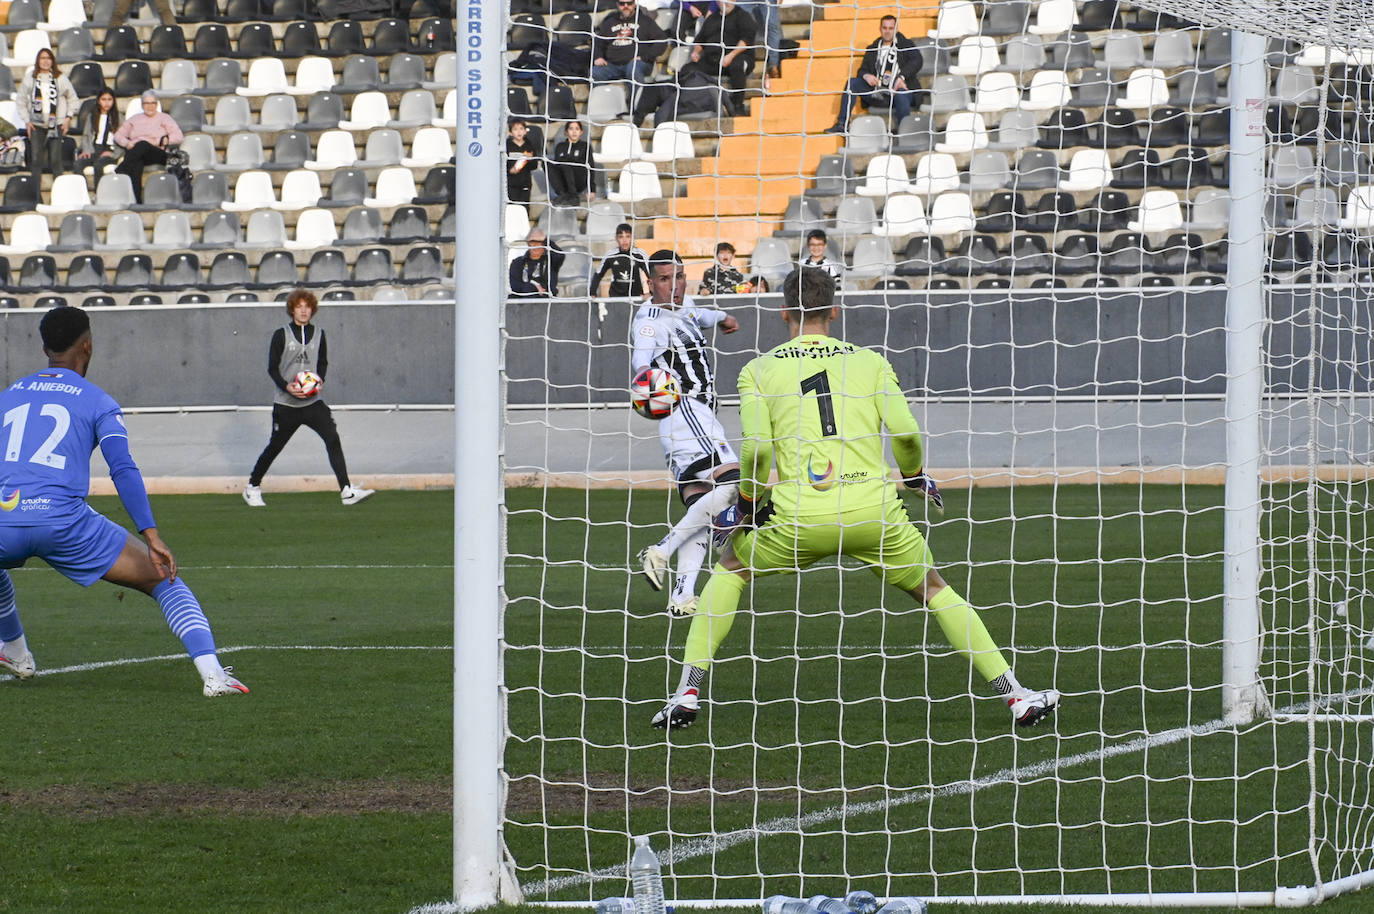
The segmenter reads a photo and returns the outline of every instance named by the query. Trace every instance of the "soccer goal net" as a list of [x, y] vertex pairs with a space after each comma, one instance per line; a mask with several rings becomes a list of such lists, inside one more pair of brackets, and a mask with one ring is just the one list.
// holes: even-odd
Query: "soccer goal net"
[[[1374, 570], [1370, 524], [1372, 431], [1374, 38], [1362, 7], [1177, 0], [1160, 9], [1109, 0], [854, 0], [749, 4], [715, 12], [640, 0], [630, 29], [610, 20], [628, 9], [555, 1], [510, 10], [508, 115], [526, 124], [502, 170], [543, 158], [532, 179], [507, 183], [502, 273], [530, 293], [504, 302], [500, 377], [459, 397], [501, 398], [504, 490], [500, 623], [500, 838], [506, 898], [584, 904], [625, 893], [632, 835], [649, 835], [662, 860], [669, 902], [725, 904], [853, 890], [970, 902], [1016, 899], [1246, 906], [1313, 903], [1374, 879]], [[1023, 729], [930, 613], [850, 559], [753, 579], [703, 682], [694, 726], [666, 732], [649, 724], [678, 686], [688, 627], [646, 583], [637, 555], [685, 515], [655, 424], [629, 407], [639, 294], [633, 250], [677, 252], [698, 309], [724, 309], [740, 327], [703, 330], [727, 442], [739, 450], [738, 374], [745, 363], [788, 339], [777, 288], [812, 246], [841, 289], [833, 334], [887, 357], [924, 433], [926, 470], [945, 492], [943, 517], [908, 502], [946, 580], [975, 607], [1024, 686], [1062, 692], [1062, 706], [1038, 727]], [[735, 9], [754, 17], [741, 79], [725, 64]], [[457, 791], [489, 789], [491, 770], [457, 771]], [[717, 71], [693, 74], [715, 35]], [[560, 273], [549, 285], [537, 261], [558, 254]], [[902, 50], [887, 51], [886, 17], [894, 15]], [[466, 637], [459, 593], [459, 677]]]

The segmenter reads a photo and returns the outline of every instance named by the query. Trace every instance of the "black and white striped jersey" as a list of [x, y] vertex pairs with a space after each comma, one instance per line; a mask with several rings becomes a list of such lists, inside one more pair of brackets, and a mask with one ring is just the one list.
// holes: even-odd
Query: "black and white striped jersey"
[[716, 407], [715, 381], [708, 345], [703, 330], [714, 326], [726, 317], [725, 312], [716, 309], [697, 307], [689, 296], [679, 309], [647, 302], [638, 309], [632, 323], [632, 372], [637, 373], [650, 365], [668, 369], [677, 377], [682, 395], [703, 402], [714, 411]]

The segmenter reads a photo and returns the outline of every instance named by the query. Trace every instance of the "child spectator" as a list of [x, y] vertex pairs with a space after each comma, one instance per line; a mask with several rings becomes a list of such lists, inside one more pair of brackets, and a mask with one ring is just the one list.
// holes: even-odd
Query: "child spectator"
[[529, 204], [534, 171], [539, 168], [539, 158], [533, 146], [527, 139], [528, 127], [525, 120], [516, 118], [509, 123], [509, 134], [506, 142], [507, 182], [507, 195], [510, 202]]
[[[639, 300], [645, 296], [647, 287], [645, 283], [649, 276], [647, 255], [641, 250], [633, 246], [633, 233], [630, 224], [622, 223], [616, 229], [615, 237], [618, 249], [604, 258], [598, 270], [591, 280], [589, 288], [596, 291], [600, 297], [631, 297]], [[608, 273], [611, 278], [604, 288], [602, 280]]]
[[592, 163], [589, 143], [584, 139], [584, 130], [580, 122], [574, 120], [567, 123], [564, 128], [564, 137], [555, 146], [548, 167], [549, 190], [552, 204], [560, 206], [574, 206], [593, 199], [591, 183]]
[[716, 261], [703, 275], [698, 294], [712, 295], [746, 293], [753, 290], [752, 284], [733, 264], [736, 252], [734, 246], [728, 242], [720, 242], [716, 248]]

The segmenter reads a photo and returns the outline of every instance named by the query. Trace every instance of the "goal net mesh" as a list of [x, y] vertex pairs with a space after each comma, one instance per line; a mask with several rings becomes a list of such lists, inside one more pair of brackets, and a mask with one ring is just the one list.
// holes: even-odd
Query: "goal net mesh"
[[[536, 128], [544, 162], [524, 203], [516, 180], [504, 222], [512, 261], [533, 226], [564, 254], [556, 289], [506, 302], [504, 367], [507, 566], [503, 645], [506, 711], [504, 840], [529, 901], [587, 901], [626, 894], [631, 835], [647, 834], [663, 860], [669, 899], [728, 900], [849, 891], [947, 898], [1194, 895], [1201, 901], [1356, 879], [1372, 868], [1374, 581], [1370, 578], [1371, 246], [1374, 218], [1369, 7], [1177, 1], [1158, 10], [1105, 0], [780, 3], [776, 72], [760, 27], [742, 99], [715, 93], [708, 111], [635, 107], [690, 62], [697, 21], [640, 3], [669, 36], [649, 77], [590, 79], [606, 8], [536, 4], [512, 9], [510, 57], [532, 48], [573, 71], [542, 85], [517, 66], [509, 111]], [[878, 350], [892, 363], [926, 439], [926, 468], [946, 492], [943, 519], [912, 505], [944, 577], [973, 603], [1026, 686], [1062, 690], [1062, 709], [1043, 726], [1017, 733], [1006, 707], [921, 608], [849, 560], [752, 581], [705, 683], [696, 726], [666, 734], [648, 723], [677, 685], [687, 626], [639, 576], [635, 555], [683, 515], [653, 424], [628, 409], [634, 298], [607, 287], [622, 222], [644, 252], [669, 247], [683, 256], [697, 304], [728, 309], [740, 332], [709, 333], [727, 436], [738, 446], [737, 373], [750, 358], [786, 340], [777, 290], [816, 228], [843, 290], [835, 335]], [[1239, 723], [1223, 715], [1226, 581], [1237, 549], [1226, 542], [1227, 390], [1243, 373], [1227, 363], [1228, 293], [1262, 281], [1259, 685], [1273, 711]], [[1267, 35], [1266, 84], [1247, 110], [1265, 139], [1263, 184], [1232, 190], [1230, 29]], [[922, 53], [911, 116], [895, 118], [890, 98], [860, 99], [843, 123], [842, 93], [889, 13]], [[1238, 193], [1263, 195], [1263, 276], [1227, 274], [1228, 216]], [[744, 293], [698, 293], [721, 241], [734, 245]], [[595, 157], [569, 191], [557, 147], [574, 118]]]

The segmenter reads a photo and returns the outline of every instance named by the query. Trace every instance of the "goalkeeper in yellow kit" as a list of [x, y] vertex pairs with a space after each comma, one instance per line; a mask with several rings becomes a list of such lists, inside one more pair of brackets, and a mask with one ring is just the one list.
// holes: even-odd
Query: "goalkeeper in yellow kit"
[[[874, 351], [830, 337], [829, 326], [837, 315], [832, 277], [820, 269], [793, 270], [783, 286], [784, 316], [792, 339], [748, 363], [738, 379], [743, 433], [739, 501], [716, 521], [720, 539], [729, 544], [703, 592], [687, 638], [681, 684], [652, 722], [653, 727], [690, 727], [700, 708], [700, 689], [711, 660], [732, 626], [741, 596], [751, 576], [800, 570], [823, 558], [841, 554], [863, 561], [885, 582], [901, 589], [932, 611], [947, 638], [1006, 701], [1017, 724], [1036, 725], [1057, 708], [1061, 697], [1056, 690], [1033, 691], [1021, 686], [975, 609], [939, 575], [924, 537], [909, 518], [884, 458], [884, 428], [906, 485], [942, 508], [940, 491], [923, 470], [923, 451], [919, 428], [888, 361]], [[770, 490], [767, 484], [774, 466], [779, 480]]]

